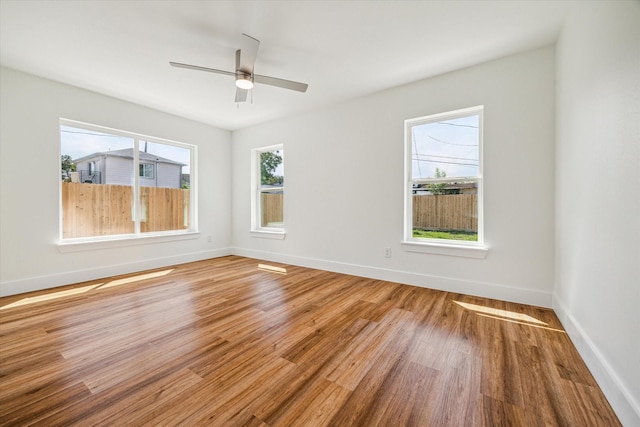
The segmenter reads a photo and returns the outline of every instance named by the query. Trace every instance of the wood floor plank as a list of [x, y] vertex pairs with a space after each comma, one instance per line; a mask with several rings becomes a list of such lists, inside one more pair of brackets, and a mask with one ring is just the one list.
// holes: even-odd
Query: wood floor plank
[[481, 414], [482, 396], [478, 391], [480, 390], [481, 362], [477, 357], [455, 351], [451, 356], [450, 364], [443, 372], [441, 383], [441, 391], [438, 395], [434, 410], [428, 425], [441, 426], [454, 426], [481, 425]]
[[[95, 426], [106, 425], [165, 426], [388, 426], [617, 426], [621, 425], [552, 310], [247, 258], [230, 256], [118, 276], [0, 299], [0, 426]], [[281, 269], [278, 273], [258, 266], [267, 263]]]

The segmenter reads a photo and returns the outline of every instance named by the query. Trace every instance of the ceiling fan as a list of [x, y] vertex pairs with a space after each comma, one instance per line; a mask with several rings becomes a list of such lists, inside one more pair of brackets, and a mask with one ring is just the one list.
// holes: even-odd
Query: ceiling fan
[[307, 92], [308, 84], [262, 75], [254, 74], [254, 65], [260, 41], [244, 33], [243, 36], [240, 49], [236, 50], [235, 57], [236, 68], [234, 72], [175, 62], [170, 62], [171, 66], [201, 71], [216, 73], [235, 77], [236, 90], [235, 101], [240, 102], [246, 101], [248, 91], [254, 88], [254, 83], [264, 84], [292, 90], [300, 92]]

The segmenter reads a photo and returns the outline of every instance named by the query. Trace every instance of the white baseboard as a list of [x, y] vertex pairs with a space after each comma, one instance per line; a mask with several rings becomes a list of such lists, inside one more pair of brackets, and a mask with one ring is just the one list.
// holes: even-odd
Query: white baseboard
[[47, 289], [60, 286], [117, 275], [130, 273], [179, 264], [224, 256], [231, 254], [231, 248], [221, 248], [218, 249], [182, 254], [166, 257], [150, 259], [120, 264], [104, 266], [97, 268], [70, 271], [62, 273], [4, 282], [0, 282], [0, 296], [6, 296]]
[[551, 293], [499, 284], [464, 280], [383, 268], [359, 265], [269, 252], [233, 247], [232, 254], [241, 256], [294, 265], [381, 280], [391, 281], [405, 284], [451, 292], [502, 300], [550, 308], [552, 302]]
[[619, 376], [599, 350], [567, 308], [562, 300], [554, 293], [553, 298], [553, 308], [570, 338], [618, 417], [624, 426], [640, 426], [640, 404], [634, 400], [631, 394], [621, 381]]

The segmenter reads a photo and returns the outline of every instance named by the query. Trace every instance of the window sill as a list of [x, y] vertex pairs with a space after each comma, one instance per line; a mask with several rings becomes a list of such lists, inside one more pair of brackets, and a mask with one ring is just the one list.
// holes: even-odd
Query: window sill
[[56, 244], [60, 253], [80, 252], [89, 250], [93, 250], [150, 244], [196, 239], [200, 236], [200, 232], [179, 232], [174, 234], [167, 234], [133, 235], [121, 236], [87, 240], [81, 239], [69, 240]]
[[485, 246], [468, 246], [449, 244], [414, 242], [405, 241], [401, 243], [401, 245], [404, 251], [442, 255], [449, 256], [466, 257], [471, 258], [482, 259], [486, 258], [489, 248]]
[[253, 237], [259, 238], [274, 239], [281, 240], [285, 239], [286, 235], [286, 233], [284, 230], [280, 231], [255, 230], [250, 230], [250, 235]]

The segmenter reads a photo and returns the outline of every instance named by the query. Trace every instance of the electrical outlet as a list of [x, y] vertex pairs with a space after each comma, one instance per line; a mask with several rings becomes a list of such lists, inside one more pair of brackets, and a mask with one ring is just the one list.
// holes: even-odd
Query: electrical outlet
[[389, 247], [385, 247], [384, 250], [384, 257], [387, 258], [391, 258], [391, 248]]
[[211, 235], [208, 235], [207, 237], [207, 241], [210, 243], [214, 242], [213, 241], [213, 239]]

